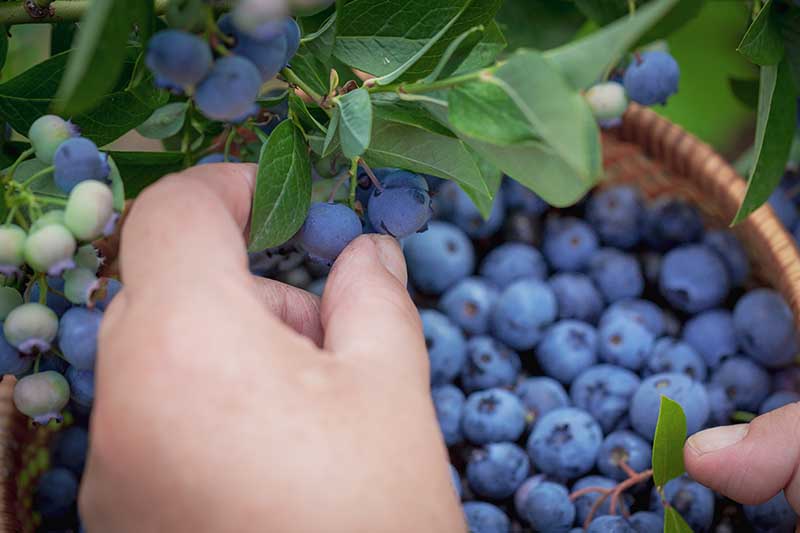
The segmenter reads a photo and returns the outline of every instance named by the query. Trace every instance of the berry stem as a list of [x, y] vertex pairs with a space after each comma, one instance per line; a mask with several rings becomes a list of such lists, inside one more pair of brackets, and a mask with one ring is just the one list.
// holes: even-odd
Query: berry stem
[[336, 182], [333, 187], [329, 195], [328, 200], [329, 203], [333, 203], [335, 199], [337, 193], [346, 180], [350, 176], [349, 172], [344, 172], [338, 177]]
[[312, 89], [302, 80], [288, 67], [287, 67], [280, 71], [282, 75], [287, 82], [299, 88], [325, 111], [330, 115], [330, 110], [322, 107], [320, 103], [322, 99], [322, 97]]
[[425, 93], [443, 89], [448, 89], [480, 78], [483, 76], [491, 75], [497, 67], [497, 66], [476, 71], [436, 81], [431, 83], [417, 82], [409, 84], [401, 83], [385, 85], [376, 85], [365, 82], [365, 86], [370, 93], [391, 92], [397, 92], [403, 94]]
[[635, 0], [628, 0], [628, 7], [629, 15], [631, 15], [635, 14], [636, 8], [636, 4]]
[[35, 149], [31, 147], [31, 148], [22, 152], [9, 169], [7, 173], [3, 176], [2, 181], [6, 183], [12, 180], [17, 167], [31, 156], [35, 154]]
[[753, 413], [745, 411], [736, 411], [731, 415], [731, 420], [735, 422], [748, 423], [755, 419], [757, 415]]
[[10, 209], [8, 214], [6, 218], [5, 225], [7, 225], [11, 224], [12, 220], [13, 220], [17, 210], [17, 206], [12, 206]]
[[357, 176], [358, 164], [359, 158], [354, 158], [351, 160], [351, 164], [348, 175], [350, 176], [350, 188], [348, 202], [350, 208], [355, 210], [356, 193], [357, 181]]
[[35, 360], [34, 364], [33, 373], [35, 374], [39, 372], [39, 367], [42, 354], [38, 353]]
[[67, 205], [67, 198], [62, 198], [46, 195], [36, 195], [37, 202], [50, 205], [62, 206], [62, 207]]
[[40, 274], [37, 278], [37, 282], [39, 287], [39, 303], [46, 306], [47, 299], [46, 301], [48, 290], [48, 286], [44, 275]]
[[31, 185], [38, 179], [53, 172], [55, 168], [54, 166], [49, 166], [33, 174], [20, 184], [23, 187], [27, 187]]
[[237, 129], [233, 126], [227, 136], [224, 147], [224, 162], [230, 162], [230, 157], [231, 147], [234, 140], [237, 134]]
[[[624, 491], [635, 485], [646, 481], [651, 478], [653, 473], [652, 468], [639, 473], [634, 471], [624, 462], [619, 465], [628, 473], [629, 477], [612, 488], [596, 487], [586, 487], [570, 494], [569, 499], [573, 501], [582, 496], [594, 493], [600, 494], [593, 504], [587, 517], [583, 525], [584, 529], [588, 529], [589, 525], [600, 508], [606, 500], [610, 498], [609, 509], [609, 515], [615, 515], [619, 500]], [[622, 514], [627, 516], [627, 511], [622, 504], [620, 508]], [[628, 466], [626, 470], [622, 465]]]

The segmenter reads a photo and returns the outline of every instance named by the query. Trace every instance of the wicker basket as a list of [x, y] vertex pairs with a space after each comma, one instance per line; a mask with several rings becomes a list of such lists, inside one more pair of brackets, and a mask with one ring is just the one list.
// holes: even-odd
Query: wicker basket
[[[681, 196], [697, 205], [711, 227], [724, 227], [732, 220], [745, 193], [745, 182], [726, 162], [707, 145], [649, 109], [632, 104], [625, 116], [622, 127], [603, 135], [604, 163], [609, 183], [632, 183], [637, 185], [646, 197], [652, 198], [665, 194]], [[0, 473], [3, 477], [2, 492], [0, 499], [0, 532], [34, 531], [30, 517], [31, 489], [35, 477], [47, 467], [47, 455], [45, 450], [53, 429], [43, 428], [30, 428], [27, 420], [14, 409], [12, 402], [13, 378], [0, 382], [0, 452], [2, 459]], [[770, 285], [782, 293], [794, 312], [796, 319], [800, 318], [800, 254], [792, 239], [782, 226], [769, 207], [762, 207], [734, 229], [750, 255], [753, 268], [753, 285]], [[118, 238], [104, 244], [103, 252], [113, 270]]]

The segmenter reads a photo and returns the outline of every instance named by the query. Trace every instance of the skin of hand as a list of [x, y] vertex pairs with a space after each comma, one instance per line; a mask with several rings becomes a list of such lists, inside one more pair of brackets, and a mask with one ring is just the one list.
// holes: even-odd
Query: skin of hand
[[140, 532], [160, 531], [313, 532], [462, 532], [467, 529], [449, 475], [447, 454], [430, 399], [427, 355], [418, 314], [406, 290], [406, 265], [396, 240], [374, 235], [359, 237], [343, 252], [330, 273], [322, 302], [306, 292], [249, 274], [244, 233], [249, 217], [255, 171], [252, 165], [219, 165], [200, 166], [166, 178], [141, 193], [124, 224], [119, 262], [125, 287], [107, 310], [100, 333], [95, 402], [91, 419], [90, 452], [79, 499], [82, 520], [89, 531]]

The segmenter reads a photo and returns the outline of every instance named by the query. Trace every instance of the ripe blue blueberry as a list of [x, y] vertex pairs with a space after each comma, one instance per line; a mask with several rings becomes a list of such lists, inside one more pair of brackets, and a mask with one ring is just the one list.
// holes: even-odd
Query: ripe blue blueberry
[[763, 288], [750, 291], [740, 298], [735, 307], [733, 315], [734, 327], [741, 347], [749, 356], [762, 365], [772, 368], [784, 367], [791, 362], [800, 350], [800, 342], [795, 326], [792, 312], [781, 295], [776, 290]]
[[[108, 306], [117, 294], [122, 290], [123, 286], [121, 282], [112, 278], [101, 278], [99, 288], [94, 292], [93, 296], [96, 300], [95, 303], [95, 307], [103, 311], [105, 311]], [[48, 306], [49, 302], [49, 294], [48, 297]]]
[[203, 38], [184, 31], [172, 29], [159, 31], [150, 39], [145, 60], [147, 67], [155, 74], [170, 84], [182, 88], [194, 86], [204, 79], [212, 67], [213, 58], [209, 45]]
[[[369, 200], [375, 188], [373, 181], [363, 167], [359, 167], [357, 178], [356, 199], [362, 205], [363, 209], [367, 208]], [[385, 167], [371, 169], [374, 175], [382, 185], [385, 177], [400, 170], [396, 168]], [[419, 175], [409, 172], [403, 172], [404, 175], [415, 177]], [[414, 185], [418, 185], [419, 181], [413, 180]]]
[[697, 381], [705, 381], [707, 373], [705, 361], [689, 344], [670, 337], [662, 337], [656, 341], [643, 369], [643, 376], [651, 375], [659, 373], [672, 372], [682, 373]]
[[547, 283], [529, 278], [517, 281], [507, 286], [499, 296], [492, 313], [492, 331], [495, 337], [516, 349], [525, 350], [532, 348], [540, 341], [547, 327], [554, 322], [557, 316], [557, 301], [553, 291]]
[[433, 310], [421, 310], [420, 315], [430, 362], [431, 384], [438, 385], [451, 382], [460, 374], [466, 359], [466, 341], [461, 331], [453, 322], [440, 312]]
[[463, 492], [461, 479], [458, 470], [450, 463], [449, 467], [452, 483], [455, 491], [460, 501]]
[[73, 268], [65, 272], [62, 277], [65, 281], [64, 288], [64, 293], [68, 300], [77, 305], [87, 305], [91, 300], [93, 294], [99, 286], [99, 281], [94, 273], [89, 270], [81, 268]]
[[791, 533], [795, 530], [795, 526], [798, 518], [782, 491], [771, 499], [759, 505], [744, 505], [743, 508], [745, 515], [756, 533]]
[[574, 319], [591, 323], [595, 323], [602, 313], [604, 304], [602, 295], [588, 276], [578, 273], [560, 273], [552, 276], [548, 282], [556, 297], [559, 317], [563, 319]]
[[485, 502], [471, 501], [464, 504], [463, 508], [468, 527], [470, 533], [509, 533], [511, 525], [509, 518], [504, 512], [494, 505]]
[[319, 202], [311, 205], [306, 220], [297, 235], [298, 245], [307, 252], [312, 260], [324, 264], [331, 265], [346, 246], [353, 240], [361, 234], [362, 229], [358, 215], [348, 207], [342, 204], [324, 203]]
[[77, 129], [72, 123], [54, 115], [43, 115], [33, 122], [28, 133], [28, 137], [35, 151], [36, 157], [40, 162], [46, 165], [52, 165], [55, 153], [59, 146], [66, 140], [78, 135]]
[[15, 274], [24, 262], [24, 247], [27, 236], [25, 231], [17, 225], [11, 224], [0, 226], [0, 274], [8, 276]]
[[567, 407], [553, 410], [542, 417], [533, 428], [527, 443], [527, 451], [539, 471], [559, 479], [574, 479], [587, 473], [593, 468], [603, 438], [601, 428], [588, 412], [581, 409]]
[[727, 296], [730, 284], [727, 270], [721, 259], [708, 247], [701, 245], [687, 245], [670, 250], [664, 257], [659, 282], [660, 292], [674, 308], [689, 313], [697, 313], [719, 306]]
[[74, 137], [63, 142], [56, 151], [54, 157], [54, 177], [56, 185], [65, 193], [69, 193], [79, 183], [86, 180], [104, 181], [110, 173], [110, 167], [107, 160], [107, 155], [100, 152], [95, 144], [88, 139], [81, 137]]
[[[710, 532], [714, 516], [715, 497], [713, 491], [691, 479], [685, 474], [666, 483], [664, 487], [664, 493], [667, 501], [679, 512], [690, 527], [696, 533]], [[663, 508], [660, 496], [653, 487], [651, 498], [651, 510], [661, 515], [663, 514]]]
[[630, 418], [632, 426], [642, 437], [649, 441], [653, 441], [662, 396], [666, 396], [681, 405], [686, 415], [687, 423], [687, 433], [691, 435], [704, 427], [708, 419], [710, 410], [708, 397], [705, 386], [683, 374], [673, 373], [660, 373], [644, 379], [631, 400]]
[[17, 351], [12, 345], [7, 342], [1, 331], [0, 334], [0, 376], [7, 375], [20, 375], [26, 373], [33, 364], [34, 358], [29, 356], [25, 356]]
[[644, 511], [640, 511], [630, 516], [629, 523], [637, 533], [646, 533], [663, 531], [664, 522], [662, 517], [655, 513]]
[[[432, 213], [427, 183], [423, 178], [404, 171], [399, 171], [389, 175], [382, 181], [383, 189], [374, 188], [368, 201], [367, 214], [371, 225], [380, 233], [385, 233], [397, 238], [404, 238], [418, 231], [425, 229]], [[407, 174], [420, 178], [415, 182], [411, 182], [412, 178], [403, 176]]]
[[597, 363], [598, 339], [597, 332], [594, 327], [584, 322], [573, 320], [562, 320], [551, 326], [546, 332], [536, 351], [537, 359], [544, 373], [566, 385], [570, 384], [579, 373]]
[[593, 415], [607, 434], [619, 425], [628, 412], [630, 401], [640, 384], [640, 380], [638, 376], [629, 370], [619, 367], [601, 364], [590, 368], [578, 375], [573, 382], [570, 389], [570, 395], [575, 406], [586, 410]]
[[771, 194], [768, 201], [771, 208], [779, 220], [787, 230], [791, 230], [796, 224], [799, 218], [797, 206], [794, 203], [783, 187], [779, 186]]
[[703, 243], [719, 255], [726, 267], [733, 286], [741, 286], [749, 276], [750, 272], [750, 264], [747, 256], [741, 243], [733, 232], [726, 230], [714, 230], [706, 233], [703, 239]]
[[44, 519], [63, 518], [72, 512], [77, 502], [79, 484], [75, 475], [68, 469], [61, 467], [56, 467], [45, 472], [39, 479], [34, 490], [33, 505]]
[[654, 343], [654, 336], [645, 326], [635, 320], [630, 315], [622, 314], [614, 318], [610, 319], [602, 323], [598, 331], [599, 339], [598, 343], [600, 357], [604, 362], [633, 370], [639, 370], [651, 354]]
[[[505, 217], [505, 205], [502, 190], [498, 191], [493, 203], [489, 218], [485, 220], [470, 197], [454, 182], [448, 182], [441, 187], [440, 194], [443, 198], [452, 198], [451, 210], [449, 218], [458, 226], [471, 237], [477, 239], [490, 237], [499, 230]], [[452, 188], [455, 189], [451, 192], [446, 192]]]
[[625, 88], [619, 83], [615, 81], [600, 82], [587, 90], [584, 96], [594, 115], [601, 127], [615, 127], [621, 123], [621, 118], [628, 106], [628, 100], [625, 94]]
[[666, 327], [666, 320], [664, 311], [650, 300], [637, 299], [617, 301], [609, 306], [600, 318], [599, 327], [602, 327], [608, 323], [614, 321], [621, 316], [625, 316], [642, 325], [651, 332], [654, 337], [658, 337], [665, 333]]
[[481, 445], [495, 442], [514, 441], [521, 436], [526, 426], [526, 413], [522, 403], [516, 396], [507, 390], [495, 388], [470, 394], [465, 404], [462, 421], [462, 429], [465, 436], [472, 444]]
[[635, 246], [641, 238], [641, 227], [644, 214], [644, 209], [640, 194], [636, 188], [622, 185], [607, 188], [598, 192], [591, 196], [587, 203], [586, 210], [586, 219], [596, 231], [601, 241], [607, 245], [625, 249]]
[[[224, 153], [212, 153], [200, 159], [196, 162], [196, 166], [204, 165], [207, 164], [224, 163], [226, 162]], [[233, 163], [237, 163], [242, 162], [238, 157], [228, 155], [228, 162]]]
[[650, 444], [634, 432], [626, 430], [618, 430], [607, 435], [598, 453], [597, 468], [603, 475], [618, 481], [622, 481], [628, 478], [628, 473], [620, 466], [623, 462], [634, 471], [641, 472], [651, 467], [652, 450]]
[[45, 424], [52, 420], [61, 420], [61, 412], [68, 402], [70, 393], [70, 387], [66, 379], [60, 373], [53, 371], [44, 371], [21, 378], [15, 385], [13, 395], [13, 401], [19, 411], [33, 419], [34, 423]]
[[516, 383], [521, 367], [521, 362], [518, 354], [493, 338], [486, 336], [478, 336], [470, 339], [467, 343], [467, 359], [461, 375], [461, 381], [463, 389], [468, 392], [495, 387], [511, 387]]
[[89, 442], [87, 429], [77, 426], [73, 426], [60, 432], [56, 438], [52, 456], [53, 466], [66, 468], [76, 476], [81, 477], [85, 465], [88, 449]]
[[431, 394], [439, 425], [445, 442], [447, 446], [452, 446], [460, 443], [463, 439], [461, 428], [461, 420], [464, 408], [465, 401], [465, 397], [461, 390], [452, 385], [442, 385], [432, 389]]
[[646, 210], [643, 231], [643, 235], [647, 244], [659, 251], [665, 251], [675, 246], [699, 241], [702, 237], [704, 232], [704, 226], [701, 216], [695, 207], [680, 199], [666, 197], [662, 197], [653, 202]]
[[685, 323], [682, 334], [683, 340], [694, 348], [703, 358], [708, 368], [715, 368], [726, 358], [734, 356], [738, 351], [739, 347], [734, 324], [733, 316], [728, 310], [714, 309], [696, 315]]
[[562, 485], [548, 481], [542, 481], [532, 488], [528, 493], [522, 504], [521, 517], [537, 531], [544, 531], [556, 533], [565, 533], [569, 531], [575, 519], [576, 511], [575, 506], [570, 499], [567, 489]]
[[612, 248], [604, 248], [597, 251], [590, 259], [588, 265], [588, 273], [608, 303], [612, 303], [620, 300], [639, 297], [644, 289], [644, 278], [638, 262], [635, 257]]
[[729, 424], [732, 416], [737, 408], [723, 386], [709, 383], [706, 387], [709, 403], [709, 418], [707, 424], [710, 427], [725, 425]]
[[89, 180], [77, 184], [70, 193], [64, 212], [64, 224], [78, 240], [89, 241], [102, 237], [105, 229], [114, 214], [112, 189], [107, 185], [93, 180]]
[[527, 412], [527, 418], [534, 424], [544, 415], [553, 410], [562, 407], [568, 407], [570, 404], [570, 400], [562, 385], [553, 379], [546, 377], [530, 377], [517, 384], [515, 388], [515, 392], [522, 402]]
[[474, 450], [467, 465], [466, 475], [470, 488], [479, 496], [495, 500], [510, 497], [526, 479], [530, 470], [530, 461], [524, 450], [511, 442], [490, 443], [483, 448]]
[[800, 391], [800, 366], [792, 366], [778, 371], [773, 375], [772, 382], [772, 390], [778, 391], [782, 390], [795, 391]]
[[247, 59], [237, 56], [228, 56], [216, 61], [209, 75], [198, 85], [195, 97], [196, 104], [202, 113], [207, 117], [217, 121], [235, 122], [247, 117], [253, 112], [262, 82], [258, 69]]
[[103, 314], [100, 310], [92, 310], [82, 307], [74, 307], [66, 312], [61, 319], [58, 332], [60, 349], [68, 362], [80, 370], [93, 370], [95, 361], [97, 349], [97, 338]]
[[[579, 479], [572, 487], [572, 492], [576, 492], [583, 489], [591, 487], [597, 487], [605, 489], [612, 489], [619, 483], [614, 479], [596, 475], [591, 475]], [[584, 524], [588, 516], [595, 503], [601, 495], [595, 491], [578, 497], [574, 500], [576, 509], [576, 515], [577, 523]], [[608, 497], [595, 511], [594, 517], [608, 515], [610, 510], [610, 503]], [[619, 503], [627, 508], [626, 502], [622, 501]]]
[[545, 230], [543, 248], [543, 252], [547, 260], [553, 269], [561, 271], [578, 271], [584, 268], [598, 248], [598, 239], [593, 229], [585, 222], [579, 219], [571, 217], [564, 217], [558, 218], [554, 217], [547, 220]]
[[488, 332], [493, 308], [498, 298], [498, 292], [496, 288], [479, 277], [469, 277], [460, 281], [448, 289], [442, 296], [439, 302], [440, 310], [446, 314], [453, 322], [470, 335], [482, 335]]
[[286, 28], [283, 21], [274, 20], [251, 29], [255, 31], [242, 31], [242, 24], [234, 22], [233, 17], [225, 14], [218, 22], [220, 29], [228, 35], [234, 38], [236, 42], [233, 49], [233, 53], [250, 61], [257, 69], [262, 82], [265, 82], [275, 77], [286, 64], [289, 51]]
[[65, 376], [69, 384], [70, 393], [70, 397], [74, 403], [88, 410], [92, 407], [94, 396], [94, 371], [90, 370], [79, 370], [72, 366], [67, 369]]
[[3, 331], [6, 341], [23, 353], [28, 354], [48, 351], [58, 331], [58, 318], [52, 310], [45, 306], [38, 303], [25, 303], [11, 311], [3, 324]]
[[505, 178], [502, 183], [503, 196], [506, 202], [506, 206], [510, 210], [518, 211], [528, 215], [539, 216], [543, 214], [551, 207], [535, 193], [518, 182], [510, 178]]
[[593, 520], [586, 531], [586, 533], [636, 533], [636, 531], [630, 523], [620, 516], [601, 516]]
[[768, 395], [770, 391], [770, 376], [764, 368], [744, 357], [736, 356], [723, 361], [711, 375], [710, 382], [723, 388], [737, 409], [753, 412], [757, 412], [758, 408]]
[[542, 474], [538, 474], [530, 477], [522, 483], [515, 493], [513, 498], [514, 508], [518, 516], [524, 517], [524, 509], [526, 505], [526, 500], [530, 492], [541, 483], [545, 481], [547, 477]]
[[482, 277], [502, 289], [514, 282], [524, 278], [545, 279], [547, 274], [547, 266], [541, 253], [534, 247], [523, 243], [507, 242], [493, 249], [483, 260], [479, 270]]
[[643, 105], [666, 104], [668, 98], [677, 92], [680, 76], [680, 70], [678, 64], [670, 54], [664, 51], [653, 50], [638, 54], [626, 69], [623, 79], [625, 89], [630, 99]]
[[77, 248], [77, 244], [73, 235], [63, 224], [51, 223], [38, 228], [32, 228], [24, 246], [24, 254], [25, 260], [36, 272], [45, 272], [51, 276], [56, 276], [75, 266], [73, 257]]
[[763, 414], [780, 408], [790, 404], [800, 402], [800, 394], [792, 391], [777, 391], [766, 398], [759, 409], [759, 414]]
[[[62, 316], [72, 305], [70, 301], [60, 294], [48, 290], [46, 298], [46, 306], [55, 312], [58, 317]], [[47, 283], [48, 287], [52, 288], [63, 294], [65, 283], [63, 277], [47, 277]], [[35, 302], [39, 302], [40, 292], [40, 288], [38, 283], [34, 283], [30, 290], [30, 301]]]
[[423, 292], [431, 294], [440, 294], [459, 281], [472, 273], [475, 265], [475, 254], [473, 246], [467, 237], [458, 227], [444, 222], [432, 221], [427, 232], [410, 236], [405, 242], [404, 252], [408, 267], [409, 276], [415, 287]]

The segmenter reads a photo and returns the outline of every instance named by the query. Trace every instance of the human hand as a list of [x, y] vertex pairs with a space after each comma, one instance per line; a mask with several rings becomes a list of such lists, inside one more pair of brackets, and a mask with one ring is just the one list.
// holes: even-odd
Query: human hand
[[159, 181], [139, 196], [123, 229], [120, 265], [125, 287], [107, 311], [100, 334], [95, 403], [91, 423], [91, 448], [80, 497], [81, 514], [88, 531], [224, 531], [329, 532], [389, 531], [446, 532], [466, 530], [450, 478], [447, 457], [430, 399], [427, 354], [416, 309], [407, 294], [405, 262], [396, 241], [382, 236], [361, 236], [342, 253], [329, 276], [321, 303], [308, 293], [249, 275], [243, 233], [249, 214], [255, 170], [251, 165], [203, 165]]

